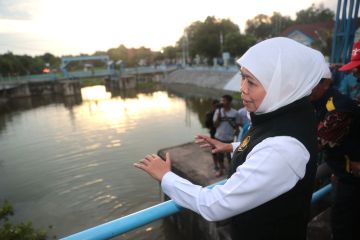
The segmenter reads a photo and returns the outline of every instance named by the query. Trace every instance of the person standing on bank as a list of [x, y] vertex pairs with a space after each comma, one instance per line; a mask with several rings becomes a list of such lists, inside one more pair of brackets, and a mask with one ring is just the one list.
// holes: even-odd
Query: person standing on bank
[[[234, 136], [238, 136], [240, 121], [240, 117], [237, 111], [231, 107], [232, 101], [232, 97], [229, 95], [223, 95], [221, 100], [222, 104], [216, 110], [213, 117], [214, 125], [216, 129], [215, 138], [220, 141], [226, 143], [232, 143], [234, 140]], [[219, 168], [216, 173], [216, 176], [219, 177], [223, 175], [225, 171], [224, 160], [224, 154], [227, 158], [230, 165], [231, 157], [230, 153], [225, 153], [220, 152], [216, 154], [216, 161], [219, 166]]]
[[[216, 128], [214, 125], [214, 120], [213, 122], [214, 114], [219, 105], [219, 100], [215, 99], [213, 101], [212, 99], [211, 110], [206, 113], [205, 122], [205, 127], [209, 129], [209, 133], [211, 138], [215, 138]], [[219, 171], [220, 168], [219, 165], [217, 158], [217, 154], [213, 153], [212, 152], [212, 156], [214, 164], [214, 169], [215, 171]]]
[[256, 240], [260, 239], [275, 240], [289, 239], [296, 240], [305, 240], [311, 200], [316, 169], [317, 148], [316, 133], [316, 123], [313, 108], [307, 97], [323, 76], [324, 56], [319, 52], [290, 39], [280, 37], [266, 40], [259, 43], [250, 48], [237, 62], [241, 67], [241, 93], [243, 104], [250, 113], [252, 125], [244, 139], [241, 143], [226, 144], [204, 135], [198, 135], [196, 139], [204, 146], [210, 145], [213, 152], [225, 151], [229, 152], [233, 151], [232, 165], [226, 183], [210, 189], [193, 184], [171, 172], [171, 161], [168, 152], [164, 161], [156, 155], [148, 155], [134, 165], [146, 172], [161, 183], [162, 190], [180, 206], [193, 210], [209, 221], [215, 221], [230, 219], [232, 239]]

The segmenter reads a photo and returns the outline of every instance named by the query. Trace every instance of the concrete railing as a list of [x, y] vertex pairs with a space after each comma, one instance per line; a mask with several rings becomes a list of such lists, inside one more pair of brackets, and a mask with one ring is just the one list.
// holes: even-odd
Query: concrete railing
[[35, 75], [14, 76], [4, 77], [0, 76], [0, 83], [19, 83], [28, 82], [45, 81], [49, 81], [69, 79], [84, 78], [99, 77], [103, 77], [116, 74], [117, 75], [124, 74], [124, 75], [147, 74], [172, 71], [176, 69], [176, 66], [159, 66], [157, 67], [147, 67], [127, 68], [123, 69], [123, 71], [121, 74], [120, 70], [106, 70], [84, 71], [79, 71], [69, 72], [69, 76], [65, 78], [64, 74], [60, 73], [37, 74]]

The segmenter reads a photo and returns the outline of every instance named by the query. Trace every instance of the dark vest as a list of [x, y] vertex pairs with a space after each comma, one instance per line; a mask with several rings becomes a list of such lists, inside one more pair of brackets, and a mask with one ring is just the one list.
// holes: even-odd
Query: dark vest
[[305, 176], [289, 191], [255, 208], [231, 218], [232, 232], [232, 239], [251, 240], [255, 239], [258, 240], [262, 239], [267, 240], [297, 239], [306, 240], [306, 229], [309, 216], [312, 192], [316, 169], [317, 148], [316, 133], [316, 124], [314, 110], [307, 98], [304, 98], [292, 103], [273, 112], [260, 115], [251, 114], [252, 127], [240, 145], [235, 151], [233, 157], [229, 175], [233, 174], [238, 166], [245, 162], [247, 154], [259, 143], [263, 140], [269, 137], [280, 136], [287, 136], [294, 137], [304, 145], [310, 154], [310, 161], [307, 163]]

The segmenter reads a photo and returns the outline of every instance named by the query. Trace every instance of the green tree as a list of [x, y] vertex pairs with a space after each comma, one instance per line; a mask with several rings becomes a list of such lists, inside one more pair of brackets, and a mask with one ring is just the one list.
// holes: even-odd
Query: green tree
[[164, 56], [162, 52], [158, 51], [154, 52], [152, 54], [152, 62], [160, 61], [164, 59]]
[[117, 48], [112, 48], [107, 51], [107, 56], [108, 54], [110, 58], [115, 61], [121, 60], [125, 62], [129, 61], [128, 60], [128, 49], [123, 45], [121, 45]]
[[273, 14], [270, 18], [271, 26], [271, 35], [272, 37], [279, 36], [282, 31], [293, 24], [294, 24], [294, 21], [288, 16], [283, 16], [279, 13], [277, 12], [273, 12]]
[[163, 57], [166, 59], [176, 59], [178, 55], [181, 50], [177, 47], [172, 46], [169, 46], [162, 48], [163, 53]]
[[293, 24], [293, 22], [289, 16], [283, 16], [279, 13], [274, 11], [272, 16], [270, 16], [270, 17], [264, 14], [260, 14], [256, 15], [253, 19], [248, 20], [246, 23], [246, 31], [245, 29], [246, 34], [251, 34], [257, 38], [259, 40], [263, 40], [272, 37], [278, 36], [282, 31], [288, 27]]
[[42, 74], [42, 72], [45, 66], [45, 62], [41, 56], [36, 56], [32, 59], [30, 67], [30, 73], [33, 74]]
[[229, 52], [231, 56], [236, 57], [238, 57], [244, 54], [248, 49], [248, 48], [256, 43], [256, 38], [251, 34], [244, 35], [239, 32], [231, 32], [233, 33], [229, 33], [225, 36], [224, 43], [224, 50], [225, 52]]
[[13, 240], [20, 240], [18, 239], [27, 240], [44, 240], [48, 237], [47, 236], [46, 232], [43, 230], [38, 230], [34, 229], [31, 222], [23, 223], [16, 225], [10, 222], [9, 219], [10, 216], [14, 215], [14, 211], [12, 206], [9, 202], [5, 200], [3, 203], [2, 207], [0, 209], [0, 224], [1, 222], [0, 231], [0, 239]]
[[324, 8], [324, 7], [321, 3], [317, 8], [314, 3], [309, 8], [300, 11], [296, 13], [296, 18], [295, 22], [299, 24], [308, 24], [318, 22], [323, 22], [331, 20], [333, 20], [335, 15], [333, 11], [328, 8]]
[[16, 71], [18, 71], [20, 75], [27, 75], [31, 73], [32, 65], [33, 58], [31, 56], [25, 55], [23, 56], [18, 56], [19, 60], [21, 63], [21, 68]]
[[222, 53], [227, 47], [225, 43], [225, 36], [230, 33], [236, 32], [240, 32], [239, 26], [226, 19], [217, 19], [212, 16], [208, 16], [203, 23], [199, 21], [193, 23], [185, 29], [185, 35], [179, 40], [177, 46], [181, 49], [184, 45], [189, 51], [189, 55], [192, 59], [197, 55], [208, 58], [210, 62], [214, 57], [220, 57]]
[[58, 57], [57, 57], [50, 53], [45, 53], [44, 55], [40, 56], [44, 62], [45, 63], [49, 64], [50, 68], [54, 69], [54, 68], [58, 69], [60, 66], [61, 59]]
[[246, 34], [251, 34], [255, 36], [258, 40], [262, 40], [267, 38], [271, 36], [271, 18], [268, 16], [264, 14], [257, 14], [253, 19], [247, 20], [246, 25], [246, 31], [245, 29]]
[[[34, 59], [31, 57], [26, 55], [20, 56], [12, 54], [14, 53], [9, 52], [2, 55], [0, 55], [0, 74], [3, 76], [16, 76], [28, 74], [32, 72], [34, 72], [38, 73], [39, 69], [35, 68], [34, 70]], [[40, 69], [41, 73], [42, 69]]]
[[141, 59], [147, 60], [145, 61], [151, 64], [153, 60], [154, 60], [156, 56], [159, 57], [157, 53], [151, 51], [151, 49], [143, 47], [137, 48], [133, 48], [129, 49], [124, 46], [125, 45], [121, 45], [117, 48], [112, 48], [107, 51], [107, 56], [108, 54], [110, 58], [115, 61], [121, 60], [125, 63], [127, 67], [132, 67], [137, 66], [140, 60]]
[[141, 47], [137, 49], [134, 49], [134, 52], [135, 54], [131, 60], [132, 60], [134, 64], [133, 65], [135, 66], [140, 63], [138, 62], [141, 60], [145, 60], [147, 64], [149, 64], [153, 62], [154, 53], [152, 52], [150, 48], [142, 47]]

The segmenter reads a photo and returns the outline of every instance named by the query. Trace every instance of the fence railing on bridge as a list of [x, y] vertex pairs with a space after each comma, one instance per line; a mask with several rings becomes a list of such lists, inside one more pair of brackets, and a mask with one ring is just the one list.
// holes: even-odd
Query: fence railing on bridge
[[125, 68], [122, 72], [119, 70], [110, 70], [112, 71], [102, 69], [98, 70], [90, 71], [79, 71], [69, 72], [69, 76], [65, 77], [63, 73], [52, 73], [32, 75], [18, 76], [14, 76], [0, 77], [0, 82], [6, 82], [10, 83], [25, 82], [48, 81], [51, 81], [68, 79], [72, 80], [73, 79], [89, 78], [98, 77], [104, 77], [114, 75], [118, 76], [123, 75], [147, 74], [149, 73], [164, 72], [173, 70], [173, 67], [168, 68], [160, 67], [155, 68], [153, 67], [139, 67], [137, 68]]
[[[115, 70], [99, 69], [84, 71], [78, 71], [70, 72], [67, 78], [62, 72], [56, 73], [38, 74], [34, 75], [14, 76], [0, 76], [0, 83], [16, 83], [44, 81], [50, 81], [63, 80], [70, 79], [68, 80], [87, 78], [101, 77], [112, 76], [129, 76], [134, 75], [149, 74], [170, 72], [175, 70], [180, 67], [175, 65], [167, 66], [151, 66], [141, 67], [125, 68], [121, 70]], [[195, 66], [193, 67], [186, 67], [187, 70], [200, 71], [205, 71], [228, 72], [237, 72], [238, 70], [237, 66], [224, 67], [218, 66], [214, 67], [200, 66]]]

